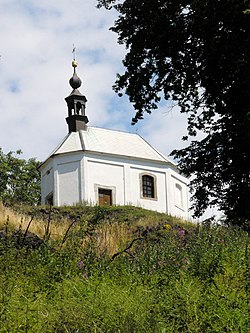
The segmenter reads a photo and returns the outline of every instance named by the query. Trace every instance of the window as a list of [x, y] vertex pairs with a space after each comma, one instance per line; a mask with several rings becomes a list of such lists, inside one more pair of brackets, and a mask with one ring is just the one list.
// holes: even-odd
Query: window
[[98, 197], [99, 205], [102, 206], [111, 206], [112, 204], [112, 190], [100, 188], [98, 188]]
[[183, 198], [182, 187], [178, 184], [176, 182], [175, 187], [175, 202], [176, 206], [180, 207], [181, 209], [183, 206]]
[[156, 198], [155, 181], [155, 177], [154, 177], [150, 175], [142, 175], [141, 178], [142, 193], [142, 197], [147, 198]]

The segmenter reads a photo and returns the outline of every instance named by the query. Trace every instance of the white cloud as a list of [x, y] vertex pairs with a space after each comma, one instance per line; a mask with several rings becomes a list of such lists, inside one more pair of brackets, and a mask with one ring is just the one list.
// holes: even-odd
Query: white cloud
[[182, 137], [186, 134], [187, 118], [187, 114], [181, 114], [178, 107], [170, 108], [166, 105], [165, 107], [161, 107], [150, 115], [146, 117], [145, 126], [141, 125], [140, 131], [144, 137], [146, 137], [152, 145], [167, 156], [175, 149], [179, 149], [185, 147], [186, 143], [182, 141]]
[[66, 104], [64, 99], [71, 91], [68, 81], [72, 74], [71, 62], [72, 58], [71, 52], [73, 43], [77, 46], [77, 56], [79, 64], [78, 73], [83, 82], [82, 89], [88, 100], [88, 116], [93, 124], [101, 126], [108, 123], [113, 111], [108, 109], [114, 94], [111, 87], [115, 79], [116, 72], [121, 68], [121, 61], [124, 49], [116, 43], [116, 36], [108, 30], [114, 20], [114, 12], [96, 9], [96, 0], [50, 1], [31, 1], [9, 0], [0, 2], [0, 38], [2, 42], [0, 52], [2, 56], [0, 63], [0, 87], [1, 91], [0, 106], [1, 113], [0, 132], [0, 146], [6, 151], [22, 148], [25, 157], [37, 156], [39, 160], [45, 158], [48, 154], [67, 132], [67, 127], [64, 119], [67, 114]]
[[91, 125], [129, 131], [138, 133], [163, 154], [167, 155], [174, 149], [184, 147], [181, 137], [186, 134], [186, 116], [180, 114], [176, 108], [171, 111], [162, 106], [135, 126], [130, 125], [131, 119], [134, 114], [133, 108], [126, 97], [120, 98], [113, 92], [112, 88], [117, 72], [122, 72], [122, 59], [125, 53], [124, 47], [117, 44], [117, 36], [109, 30], [116, 17], [116, 12], [96, 9], [96, 0], [0, 0], [0, 37], [1, 43], [0, 52], [2, 56], [0, 62], [0, 110], [1, 114], [0, 129], [0, 146], [6, 152], [13, 150], [22, 149], [26, 158], [35, 157], [42, 161], [57, 145], [67, 133], [67, 126], [65, 120], [67, 110], [64, 98], [70, 94], [71, 90], [68, 81], [72, 74], [71, 64], [73, 43], [77, 46], [78, 74], [82, 80], [81, 92], [87, 97], [87, 114]]
[[0, 131], [0, 146], [6, 151], [22, 148], [25, 157], [31, 157], [35, 156], [39, 159], [44, 159], [47, 155], [64, 136], [67, 132], [67, 126], [65, 120], [67, 113], [66, 104], [64, 99], [71, 91], [68, 81], [72, 74], [71, 62], [72, 58], [71, 52], [73, 43], [77, 46], [77, 57], [79, 64], [77, 71], [83, 82], [81, 89], [88, 99], [87, 112], [91, 125], [102, 126], [140, 133], [154, 146], [165, 154], [178, 146], [185, 127], [184, 121], [177, 112], [164, 115], [162, 108], [133, 127], [129, 125], [134, 112], [131, 104], [127, 102], [126, 98], [118, 98], [112, 90], [112, 86], [115, 80], [116, 73], [122, 71], [122, 59], [125, 52], [123, 47], [117, 44], [116, 40], [117, 36], [108, 29], [114, 23], [116, 12], [96, 9], [96, 0], [51, 1], [47, 0], [38, 1], [2, 0], [0, 4], [0, 36], [1, 40], [0, 83], [1, 94], [0, 103], [1, 114]]

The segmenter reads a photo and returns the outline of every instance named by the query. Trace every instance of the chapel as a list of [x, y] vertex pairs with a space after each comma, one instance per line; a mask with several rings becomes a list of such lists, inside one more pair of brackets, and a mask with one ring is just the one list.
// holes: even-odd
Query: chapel
[[155, 149], [139, 135], [108, 129], [88, 126], [88, 118], [86, 114], [86, 97], [79, 91], [81, 81], [76, 72], [77, 64], [75, 58], [72, 63], [73, 69], [73, 75], [69, 81], [72, 91], [70, 95], [65, 98], [68, 115], [66, 119], [68, 127], [68, 133], [58, 146], [40, 166], [41, 178], [41, 203], [59, 206], [83, 203], [91, 205], [132, 205], [169, 214], [187, 219], [189, 206], [188, 191], [188, 179], [181, 175], [176, 165]]

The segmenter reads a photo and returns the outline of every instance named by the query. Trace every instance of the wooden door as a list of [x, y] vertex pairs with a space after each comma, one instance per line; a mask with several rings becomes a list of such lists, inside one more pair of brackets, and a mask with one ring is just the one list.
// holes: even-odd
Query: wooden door
[[98, 194], [99, 204], [101, 206], [111, 206], [112, 204], [112, 190], [99, 188], [98, 190]]

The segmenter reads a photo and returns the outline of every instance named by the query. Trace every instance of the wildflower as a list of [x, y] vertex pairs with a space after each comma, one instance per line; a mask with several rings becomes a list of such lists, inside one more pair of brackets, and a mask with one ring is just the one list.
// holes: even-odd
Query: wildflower
[[89, 275], [86, 269], [82, 260], [80, 260], [77, 264], [77, 266], [81, 269], [82, 275], [84, 278], [88, 279], [89, 277]]
[[171, 230], [172, 228], [173, 227], [169, 224], [165, 224], [164, 227], [166, 230]]
[[187, 231], [183, 228], [179, 226], [178, 227], [177, 233], [178, 235], [181, 239], [184, 239], [187, 233]]
[[83, 268], [84, 266], [84, 264], [82, 260], [81, 260], [77, 263], [78, 267]]

